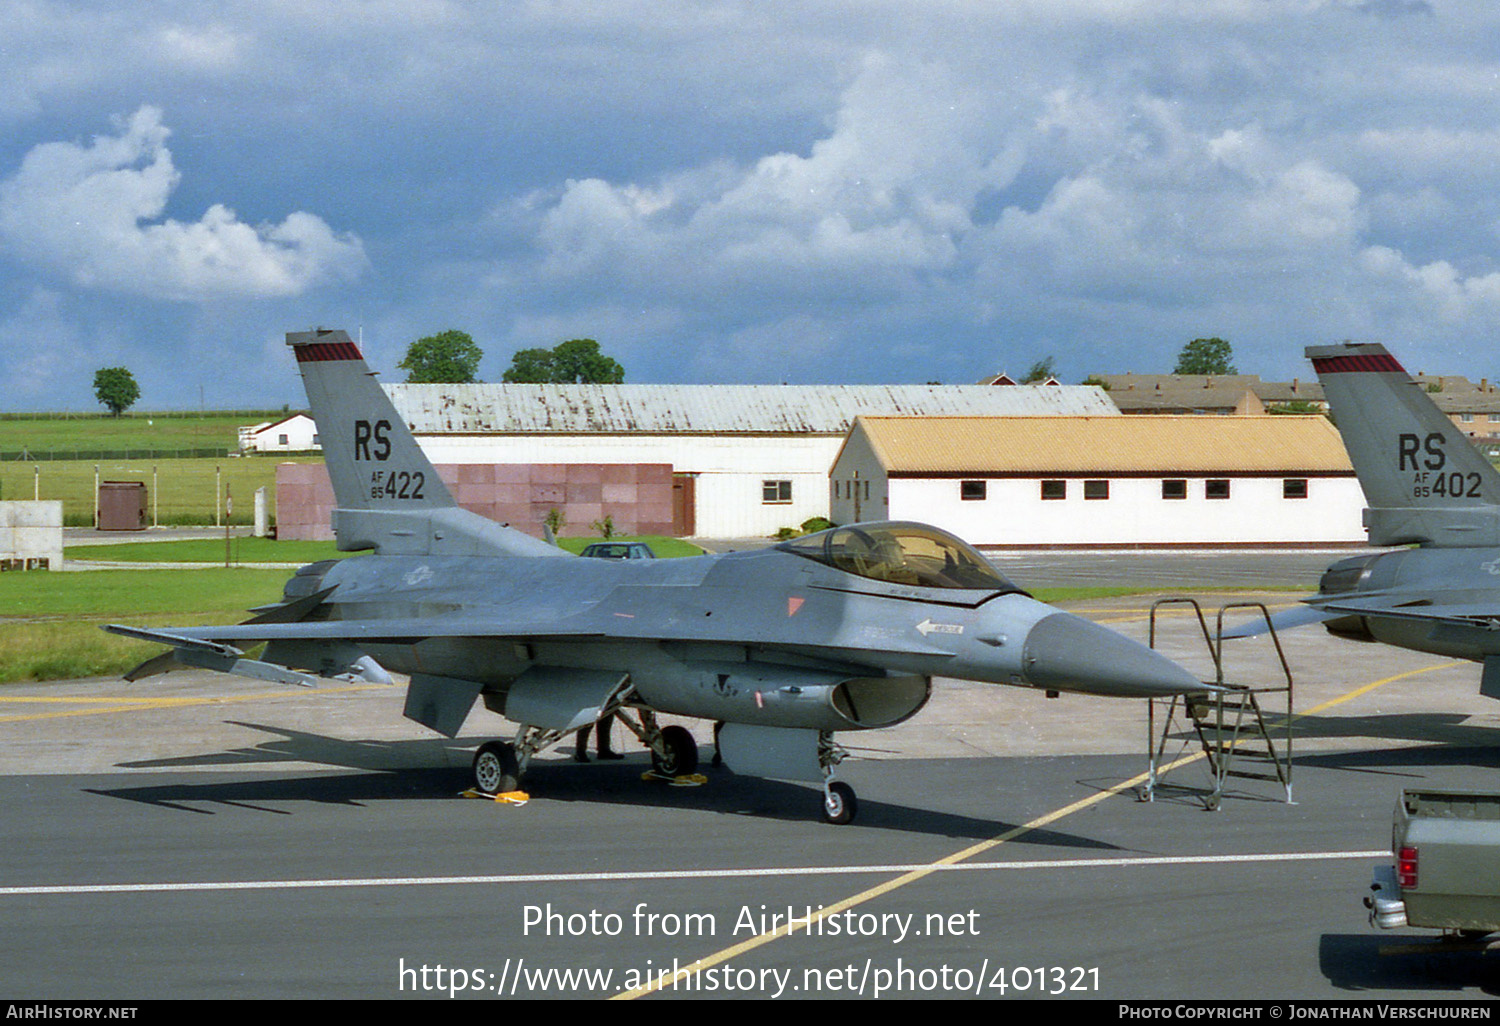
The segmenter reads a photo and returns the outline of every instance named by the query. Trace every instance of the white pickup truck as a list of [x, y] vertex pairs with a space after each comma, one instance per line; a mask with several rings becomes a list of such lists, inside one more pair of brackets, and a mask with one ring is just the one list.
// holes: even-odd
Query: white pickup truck
[[1364, 899], [1372, 926], [1388, 929], [1406, 926], [1436, 928], [1472, 937], [1500, 931], [1500, 793], [1462, 790], [1405, 789], [1396, 805], [1392, 845], [1394, 865], [1380, 865], [1375, 870], [1370, 894]]

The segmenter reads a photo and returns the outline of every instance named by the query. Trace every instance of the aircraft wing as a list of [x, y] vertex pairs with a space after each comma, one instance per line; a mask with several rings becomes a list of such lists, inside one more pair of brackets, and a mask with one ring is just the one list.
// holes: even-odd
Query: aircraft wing
[[921, 637], [904, 638], [904, 632], [881, 631], [878, 636], [862, 631], [834, 634], [811, 644], [803, 634], [782, 634], [770, 626], [754, 637], [743, 633], [727, 634], [711, 626], [694, 623], [670, 625], [598, 611], [564, 618], [409, 617], [288, 622], [249, 622], [235, 625], [149, 628], [112, 624], [102, 628], [111, 633], [170, 646], [180, 653], [186, 651], [222, 659], [242, 654], [241, 650], [262, 642], [291, 641], [410, 644], [433, 638], [477, 638], [521, 642], [545, 640], [597, 640], [687, 641], [805, 649], [815, 647], [846, 655], [877, 654], [940, 656], [953, 654]]

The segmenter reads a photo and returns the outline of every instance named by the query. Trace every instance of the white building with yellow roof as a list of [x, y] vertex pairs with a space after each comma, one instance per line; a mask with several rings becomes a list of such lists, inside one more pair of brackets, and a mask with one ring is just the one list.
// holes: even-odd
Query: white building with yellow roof
[[976, 417], [859, 417], [852, 427], [830, 471], [830, 517], [838, 523], [886, 519], [921, 521], [943, 527], [976, 544], [998, 546], [1326, 545], [1364, 543], [1362, 511], [1366, 503], [1335, 427], [1322, 416]]

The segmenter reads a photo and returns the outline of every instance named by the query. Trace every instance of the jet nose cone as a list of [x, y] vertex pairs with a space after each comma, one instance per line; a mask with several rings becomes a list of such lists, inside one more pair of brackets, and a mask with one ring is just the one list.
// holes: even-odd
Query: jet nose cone
[[1212, 690], [1186, 670], [1155, 651], [1102, 626], [1072, 614], [1058, 612], [1039, 620], [1026, 635], [1023, 652], [1023, 672], [1028, 681], [1038, 687], [1126, 697], [1156, 697]]

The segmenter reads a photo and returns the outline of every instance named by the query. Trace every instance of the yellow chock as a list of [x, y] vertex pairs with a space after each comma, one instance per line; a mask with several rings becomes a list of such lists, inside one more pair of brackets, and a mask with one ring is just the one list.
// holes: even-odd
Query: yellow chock
[[664, 782], [671, 786], [686, 787], [696, 787], [707, 783], [708, 779], [705, 775], [696, 773], [680, 775], [674, 777], [661, 774], [652, 769], [643, 773], [641, 779], [650, 782]]
[[492, 800], [491, 801], [517, 806], [522, 806], [528, 803], [530, 794], [518, 790], [491, 795], [471, 788], [461, 793], [461, 797]]

